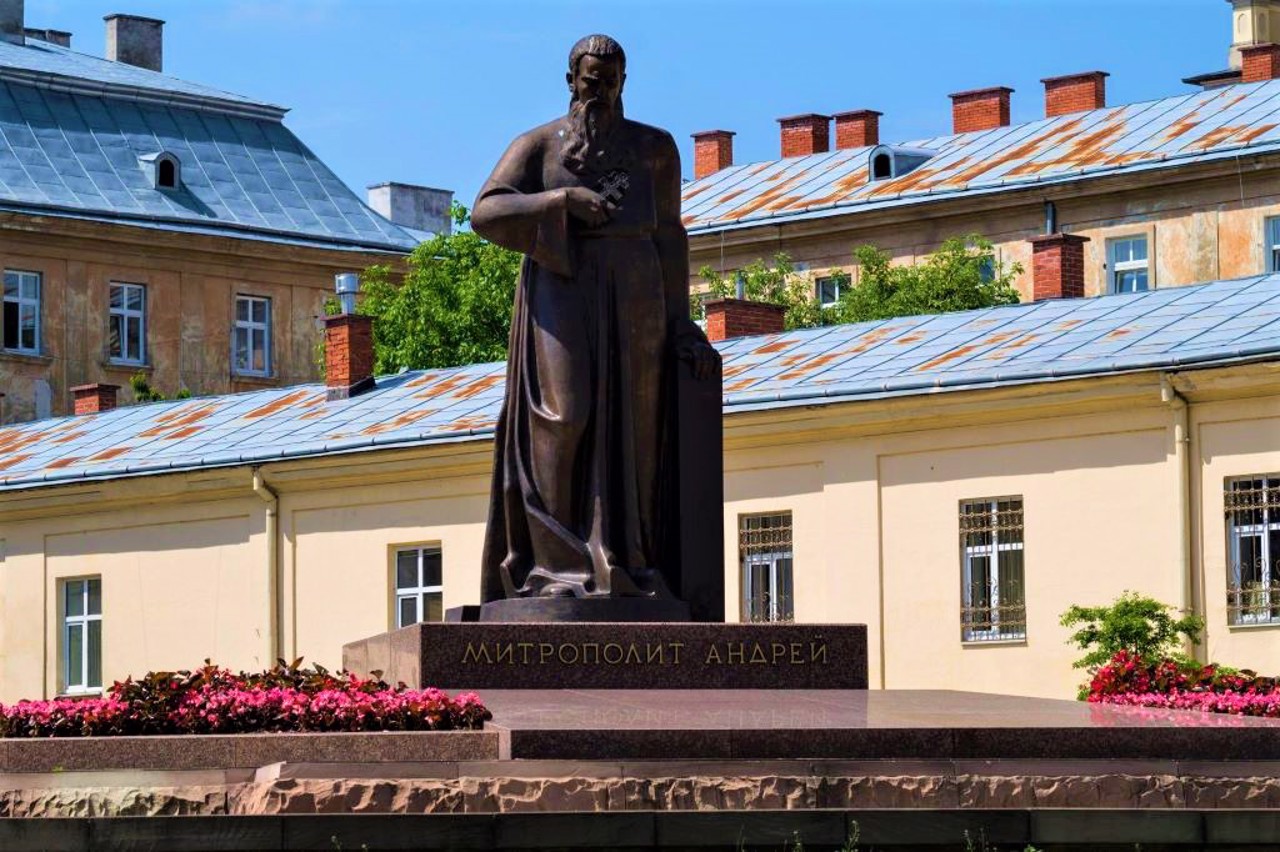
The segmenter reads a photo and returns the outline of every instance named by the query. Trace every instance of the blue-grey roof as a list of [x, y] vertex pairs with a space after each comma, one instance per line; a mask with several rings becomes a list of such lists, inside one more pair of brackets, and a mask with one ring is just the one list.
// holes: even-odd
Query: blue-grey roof
[[1280, 149], [1280, 80], [1251, 84], [1240, 84], [1152, 101], [1086, 111], [1006, 127], [905, 142], [903, 147], [937, 152], [922, 165], [897, 178], [868, 182], [870, 148], [862, 147], [786, 159], [732, 166], [683, 186], [683, 218], [691, 234], [828, 216], [981, 193], [992, 193], [1147, 169], [1162, 169], [1242, 154], [1269, 153]]
[[[284, 109], [142, 69], [81, 54], [52, 44], [30, 40], [23, 46], [0, 41], [0, 210], [50, 215], [352, 250], [409, 251], [420, 240], [370, 209], [281, 122]], [[163, 151], [175, 155], [180, 163], [181, 185], [176, 189], [156, 189], [149, 176], [150, 158]]]
[[[718, 345], [724, 360], [724, 398], [727, 414], [798, 405], [816, 405], [1142, 371], [1220, 366], [1252, 360], [1280, 359], [1280, 274], [1135, 294], [1048, 301], [973, 311], [825, 327], [728, 341]], [[0, 491], [71, 481], [257, 463], [283, 459], [484, 438], [492, 434], [504, 391], [505, 363], [491, 363], [441, 370], [413, 371], [378, 379], [375, 389], [349, 400], [326, 402], [324, 386], [314, 384], [182, 401], [136, 405], [89, 416], [48, 419], [0, 429]]]

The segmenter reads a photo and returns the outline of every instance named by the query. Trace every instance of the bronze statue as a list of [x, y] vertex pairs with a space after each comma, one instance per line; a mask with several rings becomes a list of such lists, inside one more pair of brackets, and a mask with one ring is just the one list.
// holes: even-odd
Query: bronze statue
[[[513, 314], [505, 401], [496, 434], [495, 465], [483, 566], [482, 601], [519, 600], [535, 603], [497, 620], [521, 620], [541, 607], [553, 616], [530, 615], [530, 620], [586, 618], [571, 603], [597, 600], [674, 601], [687, 584], [673, 537], [681, 504], [679, 460], [678, 361], [686, 381], [700, 382], [715, 400], [716, 459], [703, 473], [719, 482], [719, 356], [689, 315], [687, 235], [680, 219], [680, 166], [677, 146], [668, 132], [625, 118], [622, 103], [626, 58], [620, 45], [608, 36], [591, 35], [572, 46], [567, 76], [571, 97], [569, 113], [518, 137], [504, 154], [473, 205], [472, 225], [480, 236], [524, 254]], [[719, 540], [720, 528], [703, 531]]]

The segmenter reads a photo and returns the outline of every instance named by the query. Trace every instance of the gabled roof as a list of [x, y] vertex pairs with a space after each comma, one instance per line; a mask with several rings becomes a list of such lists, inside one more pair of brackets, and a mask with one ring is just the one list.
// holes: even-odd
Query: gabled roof
[[[280, 121], [286, 110], [147, 70], [78, 53], [53, 44], [30, 40], [24, 46], [0, 41], [0, 210], [343, 249], [406, 252], [419, 244], [415, 236], [372, 211]], [[147, 176], [146, 159], [162, 152], [174, 154], [180, 163], [181, 185], [175, 189], [157, 189]]]
[[865, 147], [730, 167], [683, 186], [683, 217], [691, 234], [845, 214], [851, 212], [1086, 179], [1125, 172], [1167, 168], [1245, 153], [1273, 152], [1280, 148], [1280, 81], [1242, 84], [1151, 101], [1093, 110], [989, 130], [910, 141], [902, 146], [936, 151], [936, 155], [921, 166], [897, 178], [868, 182], [869, 148]]
[[[1050, 301], [964, 312], [834, 326], [732, 340], [718, 345], [724, 360], [724, 398], [726, 414], [790, 406], [807, 406], [1165, 369], [1185, 369], [1280, 358], [1280, 274], [1134, 294]], [[95, 415], [37, 421], [0, 429], [0, 491], [75, 481], [239, 465], [391, 447], [417, 446], [491, 436], [504, 393], [505, 363], [490, 363], [443, 370], [412, 371], [377, 379], [376, 388], [352, 399], [326, 402], [324, 386], [310, 385], [121, 408]]]

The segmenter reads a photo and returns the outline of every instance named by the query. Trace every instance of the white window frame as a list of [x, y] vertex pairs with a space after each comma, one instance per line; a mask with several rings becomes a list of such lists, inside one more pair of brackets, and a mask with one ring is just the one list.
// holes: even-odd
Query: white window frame
[[[417, 545], [395, 548], [393, 556], [393, 582], [395, 586], [394, 623], [396, 629], [425, 621], [427, 596], [438, 595], [441, 600], [441, 615], [443, 619], [443, 565], [442, 548], [438, 545]], [[416, 583], [411, 586], [399, 586], [399, 568], [400, 554], [412, 552], [416, 554]], [[441, 576], [439, 584], [426, 584], [424, 574], [427, 554], [440, 557]], [[402, 601], [412, 600], [414, 607], [414, 620], [406, 623], [402, 617]]]
[[[1280, 624], [1280, 548], [1273, 547], [1273, 538], [1280, 540], [1280, 472], [1227, 478], [1225, 483], [1224, 504], [1226, 515], [1228, 606], [1228, 623], [1233, 626], [1267, 624]], [[1247, 538], [1256, 538], [1256, 584], [1246, 584], [1241, 555], [1243, 540]], [[1233, 506], [1232, 495], [1241, 484], [1261, 490], [1264, 496], [1261, 502], [1240, 503]], [[1241, 514], [1261, 514], [1257, 521], [1239, 523]]]
[[[109, 353], [109, 358], [112, 363], [133, 365], [145, 365], [147, 352], [146, 329], [147, 289], [145, 285], [125, 282], [109, 282], [109, 321], [113, 327], [118, 317], [121, 327], [119, 340], [121, 348], [120, 354]], [[128, 329], [131, 323], [136, 323], [138, 327], [138, 353], [128, 352]], [[141, 308], [133, 309], [129, 307], [130, 297], [134, 292], [140, 296]], [[118, 288], [121, 293], [121, 307], [111, 307], [111, 298]], [[108, 346], [111, 346], [111, 327], [108, 329]]]
[[[42, 274], [34, 271], [10, 269], [4, 269], [4, 283], [6, 291], [11, 277], [17, 282], [17, 296], [11, 296], [6, 292], [0, 292], [3, 300], [3, 309], [7, 311], [7, 305], [16, 303], [19, 316], [18, 339], [17, 345], [5, 345], [7, 341], [0, 340], [3, 351], [31, 354], [39, 354], [41, 350], [42, 314], [41, 310], [42, 292]], [[24, 307], [34, 308], [34, 345], [29, 347], [21, 345], [22, 330], [21, 315]], [[24, 294], [25, 284], [34, 284], [35, 297]]]
[[[245, 376], [266, 377], [272, 376], [272, 336], [271, 332], [272, 320], [272, 301], [270, 297], [255, 296], [247, 294], [237, 294], [235, 300], [231, 353], [233, 374]], [[262, 349], [264, 363], [260, 369], [252, 365], [242, 366], [236, 361], [237, 353], [240, 349], [239, 342], [242, 334], [246, 342], [245, 350], [251, 363], [253, 357], [255, 336], [262, 335]], [[265, 320], [261, 322], [253, 320], [253, 307], [258, 304], [265, 305]], [[240, 319], [240, 307], [241, 303], [248, 304], [247, 319]]]
[[[792, 515], [790, 510], [739, 515], [740, 555], [742, 591], [741, 612], [742, 620], [748, 622], [789, 622], [794, 620], [794, 553]], [[768, 529], [786, 529], [785, 538], [775, 547], [766, 545], [758, 548], [747, 543], [752, 534], [749, 522], [765, 518], [785, 519], [785, 523]], [[755, 576], [758, 569], [763, 569], [765, 588], [756, 588]]]
[[[961, 604], [962, 608], [961, 637], [963, 642], [1021, 642], [1026, 640], [1025, 520], [1016, 541], [1003, 541], [998, 521], [1000, 504], [1017, 502], [1019, 513], [1025, 511], [1023, 499], [1019, 494], [1004, 497], [963, 500], [960, 505], [961, 521], [960, 539], [961, 551]], [[1019, 580], [1023, 616], [1021, 629], [1002, 630], [1002, 607], [1009, 605], [1001, 600], [1001, 572], [1013, 570], [1005, 567], [1001, 554], [1017, 552], [1022, 554], [1022, 576]], [[990, 544], [970, 545], [963, 519], [981, 516], [990, 519]], [[975, 602], [975, 563], [980, 559], [987, 559], [987, 600], [981, 605]], [[982, 609], [988, 611], [990, 626], [984, 629], [975, 629], [966, 624], [963, 613]], [[983, 513], [968, 511], [974, 508], [983, 508]]]
[[[833, 308], [838, 306], [842, 292], [843, 276], [836, 274], [831, 274], [814, 278], [815, 296], [821, 309], [826, 309]], [[823, 284], [831, 281], [835, 289], [835, 299], [831, 301], [824, 300], [822, 292]]]
[[1264, 246], [1266, 254], [1265, 268], [1267, 272], [1280, 272], [1280, 216], [1273, 216], [1264, 218]]
[[[64, 578], [60, 581], [59, 598], [61, 629], [60, 633], [59, 668], [63, 682], [62, 695], [97, 694], [102, 692], [102, 611], [101, 576]], [[99, 624], [97, 654], [98, 683], [92, 683], [90, 675], [92, 658], [89, 636], [91, 622]], [[81, 663], [79, 672], [71, 671], [70, 649], [73, 632], [78, 630], [80, 634]], [[80, 614], [71, 616], [68, 612], [72, 596], [73, 584], [80, 584]], [[98, 584], [98, 612], [90, 612], [91, 584]]]
[[[1146, 292], [1156, 289], [1151, 264], [1151, 251], [1149, 235], [1142, 233], [1108, 239], [1107, 244], [1107, 259], [1108, 271], [1107, 280], [1108, 292], [1112, 294]], [[1123, 273], [1142, 271], [1146, 273], [1146, 286], [1144, 290], [1123, 291], [1119, 290], [1119, 279]], [[1117, 261], [1118, 249], [1123, 244], [1133, 243], [1141, 241], [1145, 249], [1145, 257], [1141, 260], [1133, 260]]]

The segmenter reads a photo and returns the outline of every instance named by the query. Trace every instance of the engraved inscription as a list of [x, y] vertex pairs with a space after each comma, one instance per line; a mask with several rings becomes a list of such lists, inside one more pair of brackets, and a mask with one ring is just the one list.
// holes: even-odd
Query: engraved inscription
[[[655, 666], [681, 665], [684, 642], [671, 641], [618, 643], [576, 642], [483, 642], [468, 642], [462, 656], [461, 664], [492, 665], [558, 665]], [[726, 641], [709, 643], [701, 655], [694, 656], [707, 666], [766, 665], [771, 666], [801, 666], [829, 663], [826, 642], [762, 642]]]

